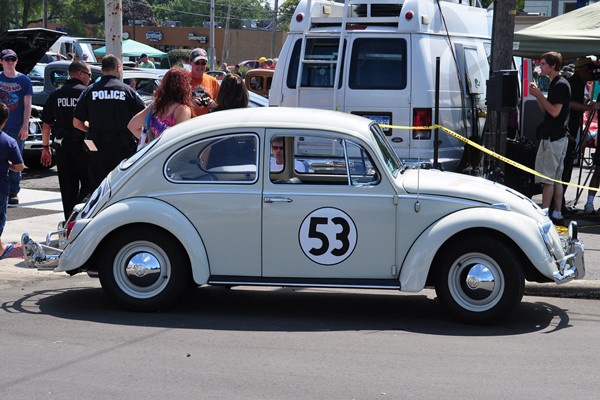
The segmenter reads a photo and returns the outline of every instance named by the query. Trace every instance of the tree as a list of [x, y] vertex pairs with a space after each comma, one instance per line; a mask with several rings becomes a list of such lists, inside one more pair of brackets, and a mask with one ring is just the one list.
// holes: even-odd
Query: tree
[[154, 15], [153, 9], [150, 5], [147, 0], [122, 0], [123, 12], [123, 24], [125, 25], [129, 23], [129, 21], [145, 21], [145, 25], [150, 25], [154, 26], [159, 25]]
[[281, 30], [285, 31], [289, 31], [290, 22], [296, 8], [300, 0], [285, 0], [282, 5], [278, 9], [278, 25]]

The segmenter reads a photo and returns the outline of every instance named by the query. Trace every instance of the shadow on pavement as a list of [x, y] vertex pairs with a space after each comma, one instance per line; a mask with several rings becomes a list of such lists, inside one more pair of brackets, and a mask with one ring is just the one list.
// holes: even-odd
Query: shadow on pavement
[[352, 291], [333, 291], [281, 288], [257, 289], [245, 287], [236, 287], [229, 289], [218, 287], [208, 287], [193, 289], [187, 292], [178, 306], [166, 312], [154, 313], [139, 313], [125, 311], [113, 305], [100, 288], [81, 287], [64, 290], [40, 291], [25, 295], [17, 301], [2, 303], [1, 310], [12, 313], [41, 313], [64, 319], [88, 321], [98, 323], [150, 327], [205, 330], [298, 332], [343, 331], [401, 331], [448, 336], [468, 336], [481, 337], [515, 335], [541, 331], [551, 328], [550, 333], [570, 326], [568, 311], [544, 302], [522, 302], [512, 315], [496, 326], [475, 326], [456, 323], [447, 317], [435, 298], [434, 291], [428, 290], [415, 295], [392, 292], [380, 292], [368, 293]]

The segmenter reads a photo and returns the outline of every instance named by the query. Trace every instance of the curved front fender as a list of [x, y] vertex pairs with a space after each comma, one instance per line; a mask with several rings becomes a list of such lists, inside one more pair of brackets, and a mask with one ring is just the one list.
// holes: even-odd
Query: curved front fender
[[74, 270], [84, 265], [91, 257], [100, 243], [116, 229], [132, 224], [142, 223], [155, 225], [171, 233], [183, 246], [190, 260], [194, 281], [198, 284], [206, 283], [209, 275], [209, 266], [208, 259], [204, 244], [199, 234], [189, 219], [176, 208], [162, 201], [151, 198], [130, 198], [114, 204], [103, 210], [92, 219], [78, 220], [73, 228], [70, 240], [59, 260], [58, 267], [54, 270], [57, 272]]
[[[511, 240], [524, 252], [535, 268], [548, 278], [552, 278], [552, 273], [556, 271], [556, 262], [548, 251], [539, 232], [537, 222], [533, 219], [518, 213], [494, 208], [481, 208], [477, 207], [461, 210], [451, 214], [434, 223], [419, 236], [407, 254], [402, 265], [400, 275], [400, 285], [402, 291], [416, 292], [423, 289], [434, 259], [441, 247], [454, 236], [466, 230], [473, 229], [487, 229], [500, 232]], [[562, 249], [555, 249], [558, 255], [563, 253]]]

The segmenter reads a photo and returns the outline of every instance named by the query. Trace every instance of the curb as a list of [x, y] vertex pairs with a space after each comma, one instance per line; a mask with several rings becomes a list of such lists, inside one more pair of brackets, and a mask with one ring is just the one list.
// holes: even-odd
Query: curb
[[528, 296], [557, 297], [563, 298], [586, 299], [600, 299], [600, 281], [592, 280], [576, 280], [560, 285], [553, 283], [534, 283], [526, 282], [524, 294]]

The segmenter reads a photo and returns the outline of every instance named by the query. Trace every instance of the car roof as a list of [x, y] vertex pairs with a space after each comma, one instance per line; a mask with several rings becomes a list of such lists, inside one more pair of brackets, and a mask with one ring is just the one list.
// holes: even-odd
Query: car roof
[[[165, 132], [160, 142], [167, 142], [183, 140], [191, 136], [196, 136], [198, 131], [211, 132], [217, 130], [229, 130], [249, 128], [287, 128], [311, 130], [317, 129], [322, 130], [332, 130], [345, 133], [369, 143], [373, 140], [368, 127], [374, 122], [366, 118], [351, 114], [336, 111], [290, 107], [264, 107], [260, 108], [248, 108], [220, 111], [200, 116], [176, 125]], [[202, 124], [198, 123], [201, 117]]]

